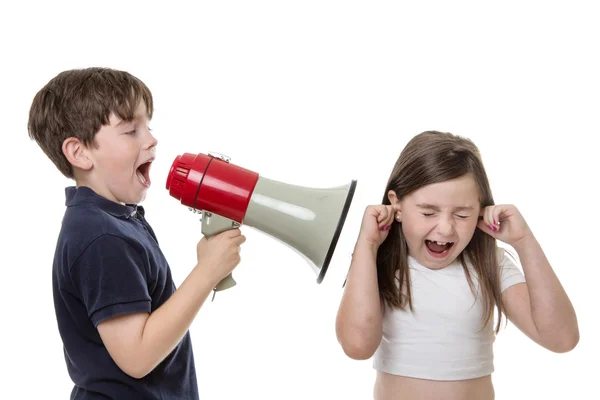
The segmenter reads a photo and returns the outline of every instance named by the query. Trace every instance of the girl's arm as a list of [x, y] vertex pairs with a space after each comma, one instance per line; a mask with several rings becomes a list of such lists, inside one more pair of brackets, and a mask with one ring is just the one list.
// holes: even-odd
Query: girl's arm
[[382, 332], [382, 314], [379, 293], [376, 264], [377, 246], [364, 240], [359, 239], [356, 244], [344, 292], [338, 312], [336, 322], [336, 332], [337, 338], [347, 356], [353, 359], [362, 360], [370, 358], [380, 344]]
[[336, 336], [346, 355], [353, 359], [362, 360], [370, 358], [379, 346], [382, 335], [382, 306], [380, 300], [377, 273], [376, 259], [379, 246], [388, 235], [389, 228], [394, 220], [394, 208], [389, 205], [368, 206], [364, 213], [360, 233], [354, 251], [345, 289], [338, 311], [336, 322]]
[[537, 343], [551, 351], [558, 352], [568, 352], [576, 346], [579, 340], [578, 324], [576, 314], [570, 300], [535, 237], [531, 234], [526, 236], [518, 242], [512, 245], [517, 252], [522, 264], [527, 283], [516, 285], [506, 290], [502, 297], [507, 317], [521, 330]]
[[494, 237], [512, 246], [518, 254], [526, 280], [525, 284], [517, 284], [505, 290], [502, 296], [502, 301], [505, 308], [507, 318], [529, 337], [537, 343], [551, 351], [558, 352], [566, 352], [572, 350], [577, 344], [579, 340], [579, 334], [577, 318], [573, 307], [565, 291], [545, 255], [540, 245], [515, 206], [511, 205], [498, 205], [485, 208], [482, 213], [484, 219], [477, 224], [480, 229]]

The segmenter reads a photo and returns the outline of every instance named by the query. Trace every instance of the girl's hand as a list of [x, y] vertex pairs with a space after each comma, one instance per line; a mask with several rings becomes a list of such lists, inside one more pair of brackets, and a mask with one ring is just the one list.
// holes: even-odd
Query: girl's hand
[[363, 240], [373, 244], [378, 247], [380, 246], [387, 236], [392, 223], [393, 223], [396, 210], [390, 205], [370, 205], [365, 210], [362, 221], [359, 236], [359, 240]]
[[514, 205], [508, 204], [488, 206], [481, 210], [480, 215], [482, 219], [478, 221], [477, 227], [494, 238], [499, 240], [512, 246], [524, 238], [533, 235], [531, 231], [522, 215]]

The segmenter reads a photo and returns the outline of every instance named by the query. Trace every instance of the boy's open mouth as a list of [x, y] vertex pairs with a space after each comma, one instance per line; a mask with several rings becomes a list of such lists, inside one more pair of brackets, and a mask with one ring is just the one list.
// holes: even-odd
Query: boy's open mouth
[[454, 242], [442, 242], [427, 240], [425, 240], [425, 243], [428, 249], [434, 253], [438, 253], [439, 254], [443, 253], [451, 248], [454, 244]]
[[136, 174], [141, 183], [145, 186], [150, 186], [150, 182], [151, 184], [149, 173], [152, 162], [151, 160], [140, 165], [136, 171]]

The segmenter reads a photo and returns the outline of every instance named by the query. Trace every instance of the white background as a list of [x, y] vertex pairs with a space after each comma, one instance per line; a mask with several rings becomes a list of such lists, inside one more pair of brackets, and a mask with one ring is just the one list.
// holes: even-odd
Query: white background
[[247, 226], [242, 262], [234, 273], [239, 285], [205, 304], [191, 327], [202, 399], [370, 399], [374, 375], [370, 361], [353, 361], [344, 355], [335, 338], [334, 321], [364, 206], [380, 202], [388, 175], [403, 146], [414, 134], [434, 128], [470, 137], [481, 149], [497, 203], [514, 203], [525, 215], [577, 309], [581, 334], [579, 346], [568, 354], [554, 354], [536, 345], [510, 324], [496, 339], [494, 382], [498, 399], [534, 399], [590, 398], [597, 391], [598, 329], [598, 190], [600, 63], [597, 58], [600, 27], [593, 2], [503, 2], [493, 6], [458, 2], [405, 4], [395, 1], [303, 1], [282, 1], [154, 2], [6, 2], [0, 13], [0, 107], [3, 144], [0, 148], [2, 195], [2, 287], [0, 291], [2, 355], [1, 398], [67, 399], [71, 390], [54, 315], [51, 286], [52, 256], [64, 208], [64, 187], [70, 184], [26, 135], [27, 111], [36, 92], [61, 70], [99, 65], [127, 70], [146, 82], [155, 97], [155, 117], [151, 126], [159, 141], [158, 158], [152, 169], [153, 186], [144, 205], [179, 285], [195, 264], [195, 245], [200, 236], [199, 219], [166, 193], [165, 178], [176, 154], [215, 151], [231, 156], [233, 163], [279, 181], [314, 187], [331, 187], [358, 179], [357, 192], [330, 268], [322, 285], [297, 253]]

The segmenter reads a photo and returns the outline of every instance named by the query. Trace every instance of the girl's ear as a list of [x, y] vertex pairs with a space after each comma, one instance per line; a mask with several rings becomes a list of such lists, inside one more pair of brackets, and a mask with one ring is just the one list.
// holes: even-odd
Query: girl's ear
[[389, 191], [388, 192], [388, 198], [395, 212], [395, 213], [394, 217], [396, 221], [401, 222], [402, 220], [402, 216], [401, 205], [399, 200], [396, 195], [395, 191], [391, 190]]
[[395, 206], [400, 203], [399, 199], [398, 199], [396, 194], [394, 190], [389, 190], [388, 193], [388, 198], [392, 206]]

